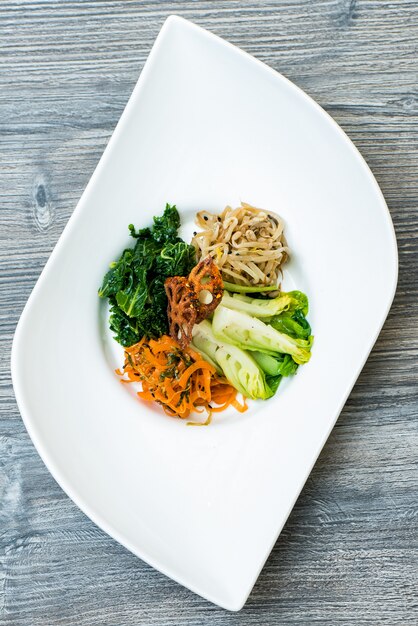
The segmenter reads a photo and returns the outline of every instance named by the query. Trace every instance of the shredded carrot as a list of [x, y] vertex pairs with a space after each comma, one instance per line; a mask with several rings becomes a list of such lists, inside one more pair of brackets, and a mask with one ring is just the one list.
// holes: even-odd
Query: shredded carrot
[[[192, 412], [200, 413], [206, 410], [208, 417], [204, 424], [209, 424], [212, 412], [224, 411], [229, 406], [233, 406], [240, 412], [244, 412], [247, 408], [245, 401], [241, 404], [237, 400], [237, 391], [225, 378], [218, 375], [214, 367], [203, 359], [200, 354], [189, 348], [181, 349], [177, 342], [165, 334], [157, 340], [143, 338], [140, 342], [125, 349], [125, 361], [123, 372], [116, 370], [116, 374], [127, 377], [120, 380], [125, 383], [138, 382], [142, 383], [142, 390], [137, 393], [142, 400], [158, 402], [168, 415], [187, 419]], [[191, 425], [203, 424], [200, 422], [187, 422]]]

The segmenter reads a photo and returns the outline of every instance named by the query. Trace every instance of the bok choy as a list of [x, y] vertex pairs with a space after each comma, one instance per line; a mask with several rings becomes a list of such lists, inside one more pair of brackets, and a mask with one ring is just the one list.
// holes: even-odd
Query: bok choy
[[193, 335], [192, 346], [207, 360], [219, 368], [230, 383], [245, 396], [254, 399], [266, 399], [272, 396], [275, 390], [272, 390], [267, 383], [266, 377], [264, 372], [257, 364], [250, 353], [226, 342], [220, 341], [216, 338], [213, 332], [212, 325], [206, 320], [193, 327]]
[[304, 339], [296, 338], [276, 330], [273, 326], [247, 314], [220, 305], [215, 311], [213, 318], [213, 331], [217, 339], [227, 342], [246, 350], [261, 352], [273, 356], [277, 354], [289, 354], [298, 365], [309, 361], [312, 338]]

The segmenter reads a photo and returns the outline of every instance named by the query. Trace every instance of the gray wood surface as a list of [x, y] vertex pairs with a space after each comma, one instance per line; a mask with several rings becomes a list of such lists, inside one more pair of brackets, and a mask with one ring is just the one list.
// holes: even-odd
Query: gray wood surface
[[[403, 626], [418, 624], [418, 469], [417, 464], [418, 358], [418, 4], [416, 0], [371, 0], [163, 1], [0, 0], [0, 410], [0, 623], [9, 626], [89, 626], [229, 624]], [[62, 492], [44, 466], [27, 435], [14, 400], [9, 363], [12, 336], [22, 308], [97, 163], [128, 98], [165, 16], [175, 12], [222, 36], [277, 69], [313, 96], [342, 126], [366, 158], [383, 190], [393, 217], [399, 245], [400, 273], [398, 290], [390, 316], [336, 426], [243, 611], [236, 615], [211, 605], [147, 566], [95, 527]], [[368, 306], [354, 300], [352, 306]]]

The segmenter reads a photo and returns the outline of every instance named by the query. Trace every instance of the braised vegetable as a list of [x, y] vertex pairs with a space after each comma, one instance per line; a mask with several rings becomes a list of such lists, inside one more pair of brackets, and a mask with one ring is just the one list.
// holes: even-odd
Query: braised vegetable
[[[165, 334], [157, 340], [143, 338], [141, 341], [125, 350], [124, 374], [128, 377], [121, 382], [141, 382], [142, 390], [138, 392], [138, 396], [144, 400], [158, 402], [168, 415], [186, 418], [193, 412], [201, 412], [205, 409], [210, 417], [211, 412], [219, 412], [231, 405], [241, 412], [247, 410], [247, 405], [239, 403], [236, 398], [237, 391], [226, 379], [218, 375], [215, 367], [202, 358], [199, 353], [189, 348], [182, 350], [177, 342]], [[212, 403], [219, 405], [214, 407]]]
[[177, 234], [181, 222], [176, 207], [167, 204], [162, 217], [154, 217], [153, 228], [144, 228], [136, 231], [133, 225], [129, 226], [131, 236], [136, 239], [135, 247], [125, 249], [120, 258], [111, 264], [99, 292], [100, 297], [109, 299], [110, 307], [109, 325], [119, 343], [126, 347], [138, 342], [143, 336], [156, 338], [168, 332], [167, 307], [167, 299], [164, 287], [165, 279], [171, 276], [187, 276], [195, 264], [195, 249], [180, 239]]
[[193, 346], [202, 354], [204, 358], [211, 361], [222, 372], [229, 382], [245, 396], [254, 399], [267, 399], [275, 393], [271, 390], [266, 381], [266, 377], [262, 369], [253, 358], [251, 354], [243, 349], [224, 341], [221, 341], [214, 335], [211, 323], [206, 320], [193, 327]]
[[265, 298], [253, 298], [238, 293], [231, 295], [226, 291], [222, 299], [222, 305], [230, 309], [236, 310], [261, 319], [266, 318], [270, 318], [275, 315], [279, 314], [284, 311], [288, 311], [295, 303], [290, 294], [282, 293], [273, 299]]
[[183, 349], [188, 346], [192, 338], [192, 332], [194, 325], [201, 322], [212, 314], [221, 301], [223, 293], [223, 285], [220, 272], [210, 256], [195, 265], [187, 278], [176, 276], [166, 279], [165, 288], [168, 300], [168, 308], [167, 312], [169, 323], [170, 336], [178, 342]]
[[295, 338], [277, 330], [273, 326], [245, 313], [227, 308], [221, 305], [216, 309], [213, 319], [213, 331], [218, 340], [227, 342], [243, 349], [264, 353], [273, 356], [277, 354], [289, 354], [298, 365], [309, 361], [311, 353], [312, 337], [305, 339]]
[[301, 310], [291, 311], [283, 313], [274, 317], [270, 321], [270, 325], [277, 330], [295, 338], [304, 339], [309, 339], [311, 332], [311, 327]]

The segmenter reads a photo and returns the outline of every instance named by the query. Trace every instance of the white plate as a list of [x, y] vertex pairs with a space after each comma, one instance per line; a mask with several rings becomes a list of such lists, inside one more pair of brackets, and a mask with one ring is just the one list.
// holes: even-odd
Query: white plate
[[[379, 333], [392, 302], [397, 279], [397, 251], [392, 223], [383, 196], [365, 162], [337, 124], [313, 101], [281, 75], [227, 43], [176, 16], [165, 22], [128, 104], [98, 166], [26, 305], [15, 335], [12, 358], [13, 383], [22, 417], [36, 448], [58, 483], [90, 518], [124, 546], [161, 571], [211, 601], [231, 610], [241, 609], [310, 472]], [[253, 403], [245, 416], [231, 415], [205, 428], [192, 428], [140, 403], [120, 385], [111, 369], [115, 359], [96, 292], [109, 261], [117, 256], [128, 241], [127, 224], [146, 225], [163, 210], [166, 201], [176, 204], [187, 222], [198, 208], [219, 209], [242, 200], [279, 212], [286, 219], [287, 237], [294, 255], [287, 272], [290, 281], [309, 295], [315, 342], [311, 361], [270, 402]]]

